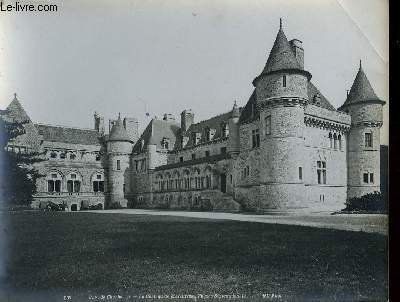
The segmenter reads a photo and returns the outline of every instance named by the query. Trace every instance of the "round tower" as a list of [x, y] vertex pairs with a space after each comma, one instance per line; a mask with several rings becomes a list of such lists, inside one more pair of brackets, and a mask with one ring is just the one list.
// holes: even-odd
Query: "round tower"
[[359, 69], [352, 86], [343, 105], [338, 109], [351, 115], [351, 128], [348, 136], [347, 151], [347, 161], [348, 177], [347, 198], [358, 197], [380, 190], [380, 129], [383, 123], [382, 107], [386, 103], [377, 97], [369, 81], [364, 72], [360, 61]]
[[261, 188], [260, 196], [263, 200], [260, 207], [271, 208], [280, 208], [284, 209], [302, 207], [304, 199], [304, 186], [303, 181], [299, 175], [304, 168], [304, 107], [308, 100], [308, 82], [312, 75], [303, 69], [302, 56], [296, 56], [296, 47], [300, 41], [292, 45], [287, 39], [280, 24], [280, 28], [266, 64], [262, 72], [252, 83], [256, 88], [257, 106], [260, 113], [260, 127], [259, 131], [260, 139], [260, 176]]
[[129, 171], [129, 165], [130, 155], [132, 150], [133, 142], [127, 133], [123, 125], [120, 115], [117, 120], [110, 130], [110, 134], [107, 143], [108, 167], [108, 185], [109, 197], [106, 204], [106, 207], [118, 206], [125, 207], [127, 206], [127, 193], [129, 193], [129, 186], [130, 182]]
[[232, 155], [233, 156], [237, 156], [238, 153], [239, 155], [240, 150], [239, 129], [239, 124], [240, 112], [235, 100], [234, 105], [231, 113], [231, 117], [229, 119], [229, 134], [228, 149], [228, 153]]

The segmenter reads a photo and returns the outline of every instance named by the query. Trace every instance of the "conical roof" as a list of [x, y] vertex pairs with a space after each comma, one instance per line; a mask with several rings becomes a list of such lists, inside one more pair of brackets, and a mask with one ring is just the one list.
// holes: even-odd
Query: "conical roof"
[[286, 69], [302, 69], [296, 58], [296, 57], [286, 37], [282, 27], [280, 27], [273, 46], [270, 53], [266, 64], [261, 74], [263, 74], [279, 70]]
[[232, 110], [232, 114], [231, 116], [232, 118], [236, 118], [240, 117], [240, 111], [237, 105], [236, 101], [235, 100], [234, 105]]
[[342, 107], [356, 103], [365, 102], [375, 101], [384, 103], [384, 101], [380, 100], [375, 93], [369, 81], [362, 68], [361, 61], [360, 62], [360, 66], [357, 74], [349, 93], [348, 94], [346, 100], [342, 106]]
[[119, 115], [118, 119], [112, 127], [109, 136], [109, 141], [128, 141], [132, 142], [132, 140], [128, 135], [123, 125], [120, 115]]
[[305, 74], [310, 80], [311, 74], [303, 69], [299, 63], [293, 50], [282, 28], [282, 22], [280, 19], [280, 27], [278, 32], [273, 46], [271, 50], [265, 66], [263, 70], [259, 76], [253, 81], [253, 85], [257, 79], [266, 74], [274, 72], [281, 70], [295, 70]]

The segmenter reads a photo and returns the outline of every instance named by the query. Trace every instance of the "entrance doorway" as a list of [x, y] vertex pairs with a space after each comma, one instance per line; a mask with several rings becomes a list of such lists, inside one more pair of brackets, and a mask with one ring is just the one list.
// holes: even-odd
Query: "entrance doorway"
[[226, 193], [226, 174], [221, 174], [220, 176], [221, 188], [221, 192]]
[[77, 211], [78, 209], [77, 204], [72, 204], [71, 207], [71, 211]]

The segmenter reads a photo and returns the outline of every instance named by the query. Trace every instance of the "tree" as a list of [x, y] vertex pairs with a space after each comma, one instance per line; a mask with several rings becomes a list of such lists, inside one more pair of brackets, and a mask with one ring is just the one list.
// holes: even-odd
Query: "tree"
[[28, 122], [15, 122], [17, 121], [10, 122], [5, 118], [7, 114], [7, 110], [0, 112], [0, 206], [21, 205], [27, 205], [31, 203], [33, 199], [33, 194], [36, 193], [36, 180], [40, 177], [44, 177], [34, 168], [33, 164], [44, 160], [40, 158], [40, 153], [36, 151], [27, 153], [15, 152], [11, 150], [7, 147], [9, 143], [13, 141], [17, 137], [25, 133], [24, 125]]

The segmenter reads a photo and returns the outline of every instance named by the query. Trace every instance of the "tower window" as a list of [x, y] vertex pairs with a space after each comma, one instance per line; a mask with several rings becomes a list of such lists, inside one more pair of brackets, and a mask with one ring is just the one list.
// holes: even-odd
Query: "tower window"
[[192, 154], [191, 156], [193, 161], [194, 160], [196, 159], [196, 154]]
[[370, 173], [370, 183], [374, 183], [374, 174], [372, 173]]
[[183, 160], [184, 162], [183, 157], [181, 157], [179, 158], [180, 162], [183, 162]]
[[342, 150], [342, 139], [340, 133], [338, 136], [339, 150]]
[[365, 172], [367, 173], [363, 173], [363, 182], [366, 183], [374, 183], [374, 175], [375, 174], [371, 173]]
[[121, 160], [117, 160], [116, 165], [117, 163], [117, 170], [121, 170], [120, 161]]
[[330, 144], [330, 148], [333, 148], [333, 137], [331, 132], [330, 131], [328, 138], [329, 136]]
[[298, 168], [299, 180], [302, 180], [302, 167], [300, 167]]
[[270, 135], [271, 133], [271, 117], [270, 115], [265, 118], [266, 135]]
[[326, 184], [326, 162], [324, 161], [317, 161], [317, 178], [318, 184]]
[[363, 181], [364, 183], [368, 183], [368, 179], [369, 181], [368, 177], [368, 173], [363, 173]]
[[260, 146], [260, 140], [259, 129], [254, 129], [256, 130], [252, 130], [252, 147], [255, 148]]
[[365, 147], [372, 147], [373, 145], [372, 137], [372, 133], [365, 133]]
[[286, 75], [283, 75], [282, 82], [282, 86], [285, 87], [286, 87], [287, 83], [287, 80]]
[[334, 149], [337, 150], [338, 146], [337, 136], [336, 133], [333, 135], [334, 143]]

